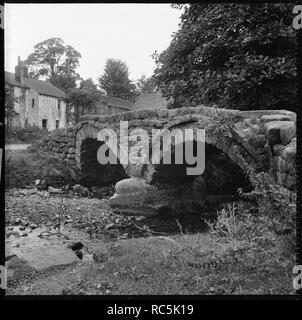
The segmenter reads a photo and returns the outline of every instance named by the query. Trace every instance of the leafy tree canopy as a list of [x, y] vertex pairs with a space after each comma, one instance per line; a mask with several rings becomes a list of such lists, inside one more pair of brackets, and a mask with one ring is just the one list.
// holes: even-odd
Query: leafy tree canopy
[[83, 80], [81, 81], [79, 87], [81, 89], [86, 89], [87, 91], [94, 92], [99, 92], [99, 91], [96, 84], [95, 84], [91, 78], [87, 78], [89, 79]]
[[90, 78], [81, 81], [79, 88], [75, 88], [70, 90], [67, 96], [67, 101], [70, 105], [70, 106], [74, 108], [74, 112], [75, 122], [79, 122], [81, 116], [87, 113], [91, 113], [94, 109], [96, 102], [100, 99], [101, 93], [97, 88], [92, 79]]
[[151, 93], [156, 91], [156, 84], [153, 78], [154, 77], [149, 77], [148, 79], [144, 73], [139, 80], [138, 78], [137, 85], [137, 87], [139, 92], [142, 93], [146, 92], [147, 93]]
[[42, 77], [61, 89], [66, 92], [71, 89], [76, 87], [76, 81], [80, 79], [80, 77], [76, 70], [79, 65], [79, 59], [81, 58], [81, 54], [70, 45], [65, 45], [63, 40], [59, 38], [50, 38], [35, 45], [34, 52], [30, 54], [25, 62], [27, 65], [32, 67], [34, 71], [30, 73], [30, 77], [40, 78]]
[[107, 59], [103, 75], [99, 79], [99, 84], [101, 88], [105, 91], [107, 95], [124, 99], [134, 101], [138, 94], [136, 90], [135, 84], [129, 79], [129, 72], [126, 63], [120, 60], [116, 59]]
[[154, 76], [155, 80], [165, 97], [174, 99], [174, 108], [187, 105], [193, 106], [199, 104], [216, 104], [220, 107], [238, 109], [294, 109], [296, 93], [296, 38], [292, 25], [293, 13], [292, 15], [293, 4], [279, 3], [252, 4], [219, 3], [215, 4], [202, 4], [172, 5], [183, 10], [179, 31], [175, 33], [169, 47], [160, 54], [154, 53], [156, 65]]
[[96, 102], [98, 101], [99, 97], [99, 93], [97, 92], [92, 93], [92, 92], [84, 88], [74, 88], [69, 91], [67, 97], [67, 101], [71, 107], [75, 108], [74, 109], [74, 119], [77, 124], [80, 120], [80, 116], [82, 116], [86, 113], [91, 113], [93, 110]]

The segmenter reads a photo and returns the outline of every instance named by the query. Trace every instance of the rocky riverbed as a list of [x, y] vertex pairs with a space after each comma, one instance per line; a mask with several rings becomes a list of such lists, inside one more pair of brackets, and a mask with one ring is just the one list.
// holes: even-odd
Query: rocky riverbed
[[126, 216], [112, 211], [108, 204], [108, 199], [112, 192], [107, 188], [99, 189], [82, 196], [80, 187], [74, 188], [75, 192], [63, 192], [59, 194], [58, 190], [49, 188], [50, 191], [39, 191], [35, 188], [28, 188], [21, 189], [11, 189], [6, 192], [5, 210], [6, 224], [5, 230], [6, 262], [8, 270], [8, 277], [11, 281], [35, 272], [39, 272], [50, 268], [73, 264], [79, 260], [88, 261], [93, 259], [95, 249], [122, 239], [156, 236], [167, 236], [179, 233], [184, 233], [202, 231], [207, 227], [200, 216], [159, 216], [155, 217], [133, 216]]

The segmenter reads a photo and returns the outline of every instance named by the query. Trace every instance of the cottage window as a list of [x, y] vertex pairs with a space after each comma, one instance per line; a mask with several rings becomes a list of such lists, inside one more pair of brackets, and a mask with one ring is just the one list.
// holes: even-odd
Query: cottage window
[[56, 120], [56, 128], [59, 128], [59, 120]]
[[42, 119], [42, 128], [45, 128], [46, 130], [47, 126], [47, 119]]
[[58, 100], [58, 111], [60, 111], [61, 107], [60, 100]]
[[34, 97], [32, 100], [32, 107], [34, 107], [35, 103]]

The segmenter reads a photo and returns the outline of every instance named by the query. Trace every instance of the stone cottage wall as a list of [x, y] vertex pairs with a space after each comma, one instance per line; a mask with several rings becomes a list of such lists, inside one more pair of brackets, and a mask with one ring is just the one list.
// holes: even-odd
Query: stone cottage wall
[[66, 126], [66, 106], [64, 101], [61, 101], [60, 106], [60, 111], [59, 113], [58, 106], [58, 99], [54, 97], [42, 95], [40, 95], [39, 98], [39, 106], [38, 121], [38, 125], [41, 129], [42, 127], [42, 121], [43, 119], [47, 119], [47, 129], [51, 131], [56, 129], [56, 120], [60, 121], [59, 122], [59, 127], [62, 128]]

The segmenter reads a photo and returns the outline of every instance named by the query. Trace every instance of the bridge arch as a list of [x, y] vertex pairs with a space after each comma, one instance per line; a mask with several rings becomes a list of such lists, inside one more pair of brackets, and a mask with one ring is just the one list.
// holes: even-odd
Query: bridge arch
[[[256, 160], [252, 158], [244, 148], [235, 142], [228, 136], [224, 136], [218, 133], [210, 136], [205, 134], [203, 155], [205, 159], [205, 171], [201, 174], [188, 176], [186, 170], [189, 167], [194, 167], [197, 165], [188, 165], [185, 160], [185, 147], [183, 142], [176, 144], [174, 138], [166, 149], [167, 153], [173, 154], [171, 155], [172, 164], [163, 164], [163, 153], [160, 149], [160, 163], [144, 165], [143, 174], [145, 180], [151, 184], [171, 184], [192, 183], [197, 177], [201, 177], [205, 179], [204, 183], [208, 185], [211, 192], [222, 192], [217, 186], [221, 187], [221, 181], [227, 181], [223, 192], [230, 192], [235, 193], [238, 188], [242, 187], [250, 189], [251, 185], [245, 174], [245, 164], [257, 168], [258, 164]], [[190, 123], [186, 122], [183, 126], [181, 122], [173, 128], [183, 131], [185, 129], [204, 129], [204, 127], [199, 127], [198, 123]], [[175, 164], [175, 148], [180, 146], [181, 143], [183, 164]], [[196, 151], [196, 130], [195, 132], [192, 150], [194, 149], [194, 157], [197, 156]], [[152, 155], [152, 150], [150, 150], [149, 158], [151, 159]], [[246, 164], [242, 162], [239, 157], [243, 158]], [[218, 172], [221, 177], [216, 177]], [[217, 181], [212, 181], [216, 179]]]
[[[123, 166], [117, 160], [117, 164], [109, 164], [103, 165], [99, 163], [97, 157], [98, 148], [106, 142], [98, 141], [98, 134], [100, 129], [96, 127], [89, 124], [86, 124], [77, 131], [76, 136], [76, 141], [75, 156], [76, 165], [79, 170], [80, 174], [80, 182], [85, 185], [102, 185], [111, 183], [115, 183], [120, 180], [128, 177]], [[113, 151], [113, 148], [109, 150]]]

